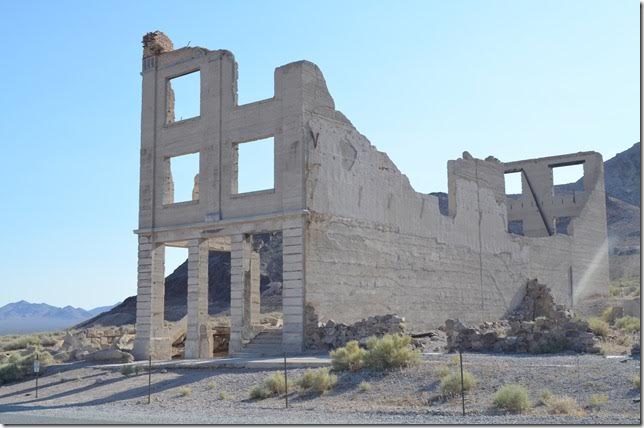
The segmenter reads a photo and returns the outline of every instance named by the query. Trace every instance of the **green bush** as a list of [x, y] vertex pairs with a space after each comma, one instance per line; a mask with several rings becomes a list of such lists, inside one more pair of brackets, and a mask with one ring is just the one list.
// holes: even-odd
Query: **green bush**
[[125, 376], [128, 376], [134, 373], [135, 371], [135, 369], [133, 365], [122, 365], [120, 369], [120, 373]]
[[319, 395], [331, 389], [337, 382], [337, 376], [330, 374], [329, 368], [322, 368], [318, 369], [309, 369], [295, 382], [303, 393]]
[[531, 406], [529, 399], [527, 390], [523, 386], [515, 384], [507, 384], [497, 391], [493, 398], [494, 407], [514, 413], [521, 413], [529, 409]]
[[631, 333], [640, 332], [640, 319], [632, 316], [625, 316], [620, 318], [615, 321], [615, 326], [619, 329]]
[[607, 403], [609, 398], [608, 395], [604, 394], [592, 394], [588, 399], [588, 406], [590, 409], [597, 410]]
[[[451, 396], [455, 395], [460, 394], [461, 390], [461, 380], [460, 371], [456, 372], [453, 372], [442, 378], [440, 384], [440, 388], [442, 395], [447, 396]], [[468, 391], [472, 389], [476, 386], [477, 382], [476, 378], [468, 371], [463, 371], [463, 390]]]
[[275, 373], [274, 374], [266, 378], [263, 383], [252, 388], [250, 394], [250, 398], [255, 399], [263, 399], [282, 394], [286, 393], [286, 382], [282, 373]]
[[21, 357], [16, 354], [11, 355], [7, 362], [0, 365], [0, 384], [4, 384], [20, 380], [33, 374], [33, 364], [37, 354], [40, 362], [41, 372], [54, 361], [50, 353], [42, 351], [44, 352], [34, 352], [28, 355]]
[[222, 400], [227, 400], [228, 396], [227, 395], [224, 391], [220, 391], [219, 394], [219, 399]]
[[604, 321], [608, 323], [612, 322], [614, 317], [613, 315], [614, 307], [612, 306], [607, 306], [603, 311], [600, 318]]
[[592, 317], [587, 319], [590, 330], [598, 336], [604, 337], [609, 335], [610, 331], [609, 324], [605, 321], [599, 318]]
[[364, 365], [375, 370], [382, 370], [392, 368], [406, 367], [417, 363], [420, 359], [420, 352], [410, 348], [411, 340], [411, 336], [393, 335], [386, 335], [381, 338], [372, 337], [367, 340], [367, 351], [364, 357]]
[[330, 353], [333, 369], [337, 371], [355, 371], [361, 369], [364, 363], [365, 350], [360, 347], [357, 341], [354, 340], [349, 342], [344, 346], [335, 350]]

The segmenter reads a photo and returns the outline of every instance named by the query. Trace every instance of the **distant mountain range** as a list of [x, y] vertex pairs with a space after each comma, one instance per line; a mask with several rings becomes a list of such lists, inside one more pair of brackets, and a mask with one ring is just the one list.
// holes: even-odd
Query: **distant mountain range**
[[89, 310], [67, 306], [61, 308], [42, 303], [31, 303], [23, 300], [18, 302], [8, 304], [0, 308], [0, 335], [11, 334], [20, 334], [36, 332], [53, 331], [67, 328], [100, 314], [111, 309], [117, 305], [99, 307]]

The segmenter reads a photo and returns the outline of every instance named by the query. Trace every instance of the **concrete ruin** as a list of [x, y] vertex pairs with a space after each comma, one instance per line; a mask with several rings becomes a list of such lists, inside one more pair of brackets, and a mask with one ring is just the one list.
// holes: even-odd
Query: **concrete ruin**
[[[189, 248], [186, 358], [207, 358], [213, 355], [207, 327], [208, 309], [208, 250], [231, 251], [230, 354], [240, 353], [257, 333], [259, 308], [259, 257], [251, 245], [252, 234], [280, 230], [283, 237], [283, 325], [276, 352], [297, 353], [304, 351], [306, 320], [353, 322], [374, 315], [395, 313], [404, 316], [407, 326], [414, 330], [436, 327], [450, 317], [470, 322], [499, 319], [513, 310], [523, 297], [527, 280], [535, 278], [549, 287], [558, 302], [570, 306], [587, 296], [608, 290], [608, 262], [603, 165], [600, 153], [589, 152], [504, 163], [492, 157], [482, 160], [468, 155], [448, 162], [448, 209], [442, 214], [437, 197], [416, 192], [387, 155], [377, 150], [335, 106], [319, 67], [302, 60], [275, 69], [275, 90], [272, 98], [242, 105], [237, 103], [237, 64], [231, 51], [188, 47], [173, 50], [172, 43], [161, 31], [144, 36], [141, 135], [138, 280], [135, 358], [170, 359], [171, 341], [164, 319], [164, 250], [167, 245]], [[266, 138], [274, 138], [274, 164], [272, 189], [238, 193], [239, 145]], [[191, 73], [200, 73], [200, 107], [198, 116], [175, 121], [175, 96], [170, 80]], [[200, 158], [191, 201], [175, 201], [171, 159], [195, 152]], [[553, 189], [552, 168], [583, 163], [583, 190], [560, 195]], [[522, 195], [506, 196], [504, 173], [521, 173], [523, 186]], [[508, 226], [520, 223], [523, 234], [512, 233]]]

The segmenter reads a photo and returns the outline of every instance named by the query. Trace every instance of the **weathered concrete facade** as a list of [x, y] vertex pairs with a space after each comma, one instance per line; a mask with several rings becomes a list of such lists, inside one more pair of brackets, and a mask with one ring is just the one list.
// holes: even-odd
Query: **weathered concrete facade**
[[[188, 247], [189, 254], [187, 358], [211, 356], [206, 328], [208, 283], [207, 260], [208, 250], [231, 251], [231, 353], [238, 352], [253, 335], [259, 308], [259, 263], [250, 241], [253, 233], [281, 231], [283, 235], [283, 352], [303, 351], [305, 306], [312, 307], [321, 322], [330, 318], [349, 323], [374, 314], [399, 313], [412, 328], [434, 327], [452, 316], [471, 321], [500, 318], [520, 301], [528, 278], [536, 278], [550, 287], [560, 302], [567, 303], [608, 287], [607, 251], [601, 247], [606, 238], [605, 207], [601, 156], [595, 152], [509, 163], [465, 157], [448, 163], [449, 215], [441, 215], [437, 197], [417, 193], [388, 157], [371, 145], [335, 107], [319, 68], [306, 60], [276, 68], [274, 97], [245, 105], [237, 105], [237, 65], [230, 51], [187, 48], [172, 50], [172, 43], [161, 33], [151, 33], [144, 38], [140, 195], [138, 283], [136, 357], [170, 358], [170, 345], [163, 322], [164, 246]], [[274, 140], [274, 189], [237, 194], [238, 144], [273, 136]], [[178, 122], [174, 121], [174, 94], [168, 80], [197, 70], [200, 74], [200, 116]], [[174, 203], [170, 158], [190, 153], [199, 153], [199, 171], [191, 201]], [[553, 198], [551, 166], [571, 162], [585, 163], [584, 192], [561, 200]], [[507, 199], [504, 188], [504, 173], [523, 169], [527, 181], [521, 199]], [[553, 233], [554, 218], [569, 217], [568, 235]], [[508, 233], [509, 220], [523, 220], [525, 236]]]

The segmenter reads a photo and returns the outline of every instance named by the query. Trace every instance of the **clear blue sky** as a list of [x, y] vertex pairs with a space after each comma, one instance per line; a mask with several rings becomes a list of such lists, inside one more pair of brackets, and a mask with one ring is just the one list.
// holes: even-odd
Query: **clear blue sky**
[[[337, 106], [372, 143], [389, 154], [419, 192], [446, 191], [446, 162], [467, 150], [479, 158], [494, 155], [503, 161], [587, 150], [600, 151], [606, 160], [639, 140], [639, 3], [635, 0], [495, 1], [491, 0], [429, 1], [239, 1], [171, 2], [167, 1], [49, 2], [0, 1], [0, 38], [3, 48], [0, 71], [0, 143], [2, 147], [0, 224], [4, 227], [0, 249], [0, 305], [22, 299], [53, 304], [91, 307], [115, 303], [136, 292], [136, 238], [131, 231], [137, 227], [139, 156], [141, 38], [145, 32], [158, 29], [167, 33], [178, 47], [189, 45], [233, 50], [239, 65], [240, 104], [272, 96], [274, 67], [304, 58], [320, 65]], [[176, 265], [178, 256], [172, 256], [169, 265]]]

